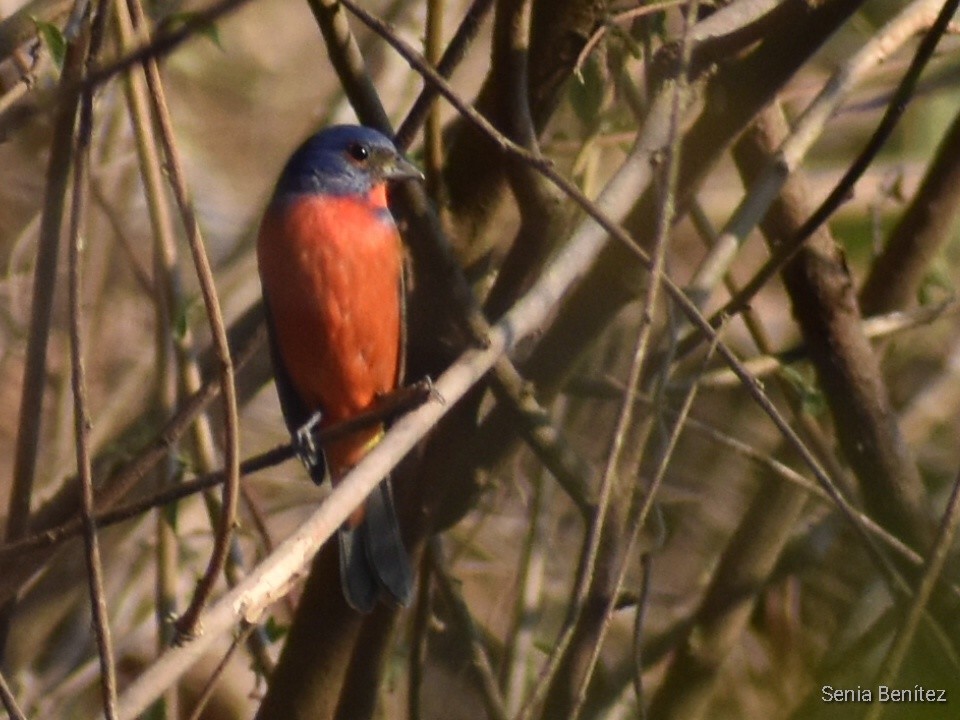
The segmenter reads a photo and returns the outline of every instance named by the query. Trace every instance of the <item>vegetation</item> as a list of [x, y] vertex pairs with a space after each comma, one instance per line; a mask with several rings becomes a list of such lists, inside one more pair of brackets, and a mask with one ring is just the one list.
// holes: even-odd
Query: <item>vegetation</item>
[[[957, 0], [749, 0], [640, 3], [587, 0], [219, 1], [196, 5], [30, 0], [0, 19], [0, 389], [0, 496], [7, 513], [0, 553], [0, 696], [11, 717], [579, 719], [949, 717], [960, 698], [960, 604], [954, 535], [960, 515], [954, 223], [960, 203], [959, 55], [950, 24]], [[316, 127], [356, 120], [387, 132], [425, 170], [425, 183], [404, 183], [390, 196], [409, 254], [407, 381], [434, 383], [390, 405], [391, 432], [334, 492], [313, 486], [293, 457], [272, 386], [253, 247], [260, 216], [285, 157]], [[390, 468], [405, 537], [419, 575], [414, 605], [360, 615], [347, 608], [339, 588], [334, 530]]]

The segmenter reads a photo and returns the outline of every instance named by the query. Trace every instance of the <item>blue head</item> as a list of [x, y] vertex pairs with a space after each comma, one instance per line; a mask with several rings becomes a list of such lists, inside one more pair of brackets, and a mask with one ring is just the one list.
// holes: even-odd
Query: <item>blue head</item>
[[322, 130], [305, 141], [288, 161], [278, 181], [274, 199], [305, 194], [319, 194], [339, 196], [356, 195], [366, 196], [373, 187], [388, 181], [409, 178], [422, 178], [421, 172], [401, 155], [390, 139], [374, 129], [355, 125], [337, 125]]

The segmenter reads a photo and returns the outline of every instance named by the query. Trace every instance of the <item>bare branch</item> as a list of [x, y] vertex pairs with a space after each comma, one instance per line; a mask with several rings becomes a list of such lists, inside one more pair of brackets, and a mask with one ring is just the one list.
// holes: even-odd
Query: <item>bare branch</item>
[[782, 267], [813, 232], [820, 227], [846, 198], [855, 183], [872, 161], [892, 131], [905, 108], [918, 79], [957, 7], [955, 0], [951, 0], [941, 6], [938, 0], [916, 0], [891, 21], [837, 72], [807, 109], [766, 170], [755, 182], [753, 188], [731, 218], [722, 236], [722, 245], [703, 263], [691, 287], [699, 287], [701, 293], [708, 292], [717, 270], [728, 267], [739, 245], [769, 206], [789, 172], [796, 168], [829, 119], [852, 88], [874, 65], [884, 62], [893, 51], [922, 29], [931, 27], [921, 43], [882, 120], [867, 145], [828, 196], [788, 242], [783, 243], [751, 280], [710, 321], [715, 322], [722, 316], [738, 313]]
[[213, 340], [223, 405], [225, 433], [224, 460], [227, 475], [223, 491], [223, 507], [207, 569], [198, 584], [190, 605], [176, 623], [177, 632], [183, 638], [194, 634], [200, 613], [212, 592], [214, 584], [224, 568], [236, 519], [236, 510], [239, 491], [239, 425], [233, 363], [212, 270], [206, 253], [194, 207], [189, 195], [163, 90], [156, 67], [147, 64], [146, 76], [153, 112], [158, 124], [171, 184], [181, 215], [196, 270]]
[[[77, 34], [68, 38], [63, 72], [58, 87], [62, 101], [58, 106], [46, 177], [44, 203], [34, 278], [30, 328], [27, 346], [13, 472], [4, 538], [9, 542], [22, 537], [27, 530], [40, 443], [41, 409], [46, 380], [47, 351], [50, 332], [64, 204], [73, 156], [73, 131], [80, 98], [68, 90], [82, 78], [89, 39], [89, 23], [83, 21]], [[0, 658], [4, 651], [15, 601], [10, 600], [0, 608]], [[78, 19], [85, 17], [86, 0], [77, 0], [72, 15]]]
[[[84, 362], [81, 300], [82, 292], [81, 262], [84, 228], [89, 190], [87, 186], [90, 158], [90, 145], [93, 128], [93, 92], [87, 91], [81, 94], [73, 163], [73, 189], [69, 230], [68, 273], [71, 373], [71, 384], [74, 402], [74, 425], [77, 468], [81, 487], [81, 512], [88, 576], [88, 587], [100, 666], [102, 700], [105, 717], [109, 720], [117, 718], [116, 698], [117, 688], [114, 653], [104, 589], [101, 555], [94, 514], [94, 491], [89, 442], [90, 422]], [[90, 40], [86, 63], [96, 58], [102, 46], [110, 0], [98, 2], [90, 31]]]
[[[908, 607], [907, 613], [894, 638], [891, 646], [877, 674], [877, 686], [894, 684], [910, 646], [924, 617], [945, 564], [951, 553], [953, 540], [960, 522], [960, 473], [956, 478], [932, 548], [925, 564], [919, 585]], [[885, 709], [883, 702], [874, 702], [867, 716], [868, 720], [879, 720]]]

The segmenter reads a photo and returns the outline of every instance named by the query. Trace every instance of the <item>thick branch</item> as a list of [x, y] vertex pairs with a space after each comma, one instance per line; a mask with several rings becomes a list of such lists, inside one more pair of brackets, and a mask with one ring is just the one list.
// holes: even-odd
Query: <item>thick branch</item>
[[876, 258], [860, 293], [860, 302], [864, 314], [870, 315], [899, 309], [911, 303], [931, 262], [943, 245], [950, 240], [960, 209], [960, 114], [954, 120], [937, 150], [936, 156], [908, 208], [899, 219], [880, 255]]

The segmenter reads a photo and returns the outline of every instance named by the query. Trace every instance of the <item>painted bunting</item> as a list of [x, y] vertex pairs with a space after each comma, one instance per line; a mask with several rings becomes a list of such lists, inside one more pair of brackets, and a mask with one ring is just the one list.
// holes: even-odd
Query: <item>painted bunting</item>
[[[401, 381], [404, 345], [403, 254], [399, 232], [387, 205], [386, 187], [389, 182], [423, 176], [384, 135], [368, 127], [343, 125], [327, 128], [308, 139], [288, 160], [261, 223], [257, 251], [276, 385], [285, 422], [313, 481], [319, 484], [329, 474], [334, 485], [383, 437], [384, 425], [362, 429], [319, 449], [312, 443], [312, 429], [342, 422], [374, 406], [379, 397], [397, 388]], [[407, 605], [412, 594], [412, 574], [402, 541], [387, 477], [338, 532], [341, 582], [347, 602], [358, 611], [369, 612], [380, 597]]]

